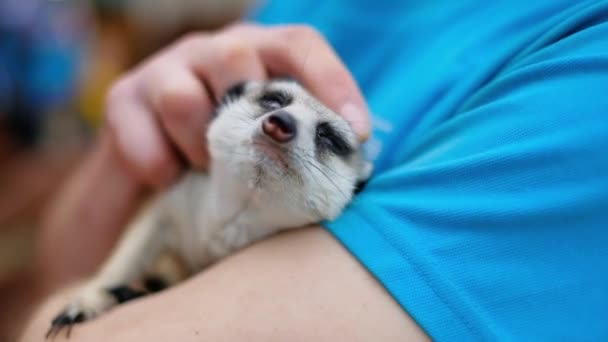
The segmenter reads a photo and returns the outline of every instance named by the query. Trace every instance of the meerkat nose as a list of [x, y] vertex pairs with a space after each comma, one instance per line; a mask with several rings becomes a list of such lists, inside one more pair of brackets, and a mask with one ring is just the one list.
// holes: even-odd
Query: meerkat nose
[[283, 111], [279, 111], [270, 115], [263, 121], [262, 126], [263, 132], [270, 138], [279, 143], [286, 143], [292, 140], [296, 136], [297, 130], [297, 123], [293, 116], [287, 112]]

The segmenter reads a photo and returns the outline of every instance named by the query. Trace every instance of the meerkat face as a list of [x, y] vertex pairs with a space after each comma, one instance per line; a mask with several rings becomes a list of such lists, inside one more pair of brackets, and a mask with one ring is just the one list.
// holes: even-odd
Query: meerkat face
[[276, 80], [267, 82], [245, 82], [232, 87], [225, 95], [208, 132], [209, 149], [212, 157], [212, 164], [221, 163], [223, 168], [235, 171], [257, 191], [268, 192], [276, 200], [309, 212], [308, 216], [315, 221], [334, 218], [351, 199], [356, 186], [370, 175], [371, 167], [362, 157], [358, 140], [350, 125], [341, 117], [320, 103], [296, 82], [287, 80]]

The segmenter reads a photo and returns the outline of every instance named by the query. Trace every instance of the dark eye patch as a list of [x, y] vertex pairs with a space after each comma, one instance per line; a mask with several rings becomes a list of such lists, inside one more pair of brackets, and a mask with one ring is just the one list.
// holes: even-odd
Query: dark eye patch
[[258, 98], [258, 102], [261, 107], [267, 110], [274, 110], [282, 108], [289, 105], [293, 100], [290, 94], [283, 91], [270, 90], [265, 92]]
[[246, 81], [242, 81], [242, 82], [237, 83], [230, 87], [225, 93], [222, 98], [220, 102], [222, 104], [226, 104], [230, 102], [234, 101], [240, 98], [244, 94], [247, 82]]
[[317, 147], [320, 151], [330, 151], [336, 155], [342, 157], [346, 157], [353, 153], [353, 149], [344, 138], [340, 132], [336, 131], [329, 123], [325, 122], [317, 125], [316, 132], [315, 142]]

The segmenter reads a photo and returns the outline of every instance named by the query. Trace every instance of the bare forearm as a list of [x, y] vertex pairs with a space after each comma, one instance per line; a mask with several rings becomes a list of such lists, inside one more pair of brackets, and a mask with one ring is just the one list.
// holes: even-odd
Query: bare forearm
[[[70, 341], [107, 341], [110, 332], [113, 341], [164, 341], [168, 340], [191, 341], [207, 340], [212, 341], [390, 341], [403, 340], [412, 341], [427, 340], [426, 336], [373, 278], [323, 229], [317, 227], [286, 233], [264, 241], [242, 251], [186, 282], [159, 294], [118, 307], [109, 313], [87, 323], [74, 327]], [[49, 320], [65, 302], [65, 293], [52, 299], [41, 307], [24, 335], [22, 342], [39, 341], [48, 327]]]

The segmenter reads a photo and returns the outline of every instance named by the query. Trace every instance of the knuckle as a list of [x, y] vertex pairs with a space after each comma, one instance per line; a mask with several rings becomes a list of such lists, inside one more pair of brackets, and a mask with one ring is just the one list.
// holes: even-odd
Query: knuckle
[[105, 118], [112, 123], [116, 116], [120, 114], [116, 109], [120, 103], [126, 100], [133, 95], [133, 82], [130, 75], [126, 75], [115, 82], [109, 89], [106, 94], [105, 99]]
[[176, 48], [179, 50], [188, 50], [195, 46], [196, 46], [206, 39], [207, 34], [200, 32], [189, 32], [184, 35], [178, 39], [175, 43]]
[[193, 95], [184, 88], [174, 83], [168, 82], [160, 86], [156, 100], [157, 110], [167, 119], [183, 122], [191, 122], [192, 118], [194, 114], [190, 109], [192, 103], [196, 100]]
[[237, 39], [224, 37], [221, 42], [218, 47], [216, 58], [219, 63], [224, 64], [232, 65], [245, 63], [253, 57], [254, 53], [253, 49], [249, 45], [242, 41]]
[[259, 24], [257, 24], [250, 22], [236, 22], [238, 23], [231, 24], [227, 26], [222, 30], [222, 34], [231, 35], [238, 35], [241, 33], [252, 30], [257, 29], [261, 27]]
[[283, 28], [283, 35], [284, 39], [290, 42], [305, 42], [324, 41], [322, 34], [317, 30], [311, 26], [305, 25], [291, 25]]
[[118, 101], [122, 100], [125, 96], [129, 96], [131, 92], [132, 86], [132, 82], [129, 76], [124, 76], [118, 80], [111, 86], [106, 95], [106, 101], [108, 105], [110, 105]]

